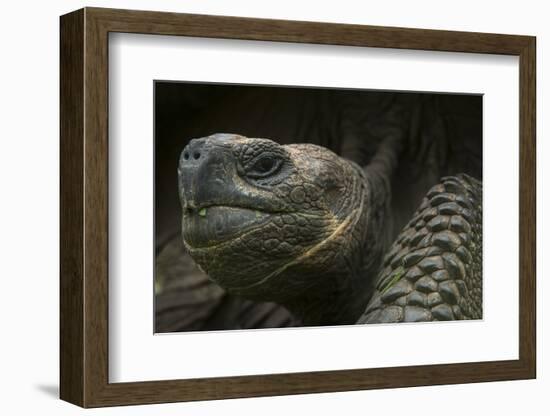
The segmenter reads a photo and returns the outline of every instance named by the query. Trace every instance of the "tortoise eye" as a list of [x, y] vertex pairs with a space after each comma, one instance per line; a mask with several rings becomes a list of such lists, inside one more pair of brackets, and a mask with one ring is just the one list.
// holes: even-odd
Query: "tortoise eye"
[[281, 160], [272, 156], [263, 156], [258, 159], [247, 172], [247, 176], [255, 179], [258, 178], [264, 178], [273, 174], [277, 172], [282, 164]]
[[275, 165], [275, 161], [273, 158], [269, 157], [263, 157], [254, 164], [253, 169], [258, 172], [261, 172], [266, 173], [272, 170]]

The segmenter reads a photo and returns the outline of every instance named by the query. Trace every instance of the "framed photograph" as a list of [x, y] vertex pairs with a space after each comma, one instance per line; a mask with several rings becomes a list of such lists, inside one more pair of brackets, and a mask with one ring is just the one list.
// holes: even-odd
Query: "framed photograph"
[[535, 37], [91, 8], [61, 16], [61, 305], [60, 398], [83, 407], [93, 407], [536, 378], [535, 287]]

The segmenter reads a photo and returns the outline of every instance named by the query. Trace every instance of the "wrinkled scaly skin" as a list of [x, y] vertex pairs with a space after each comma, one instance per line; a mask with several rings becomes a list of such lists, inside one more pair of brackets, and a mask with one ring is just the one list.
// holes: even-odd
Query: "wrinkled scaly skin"
[[[244, 298], [268, 305], [275, 302], [291, 313], [291, 319], [286, 315], [286, 324], [320, 325], [481, 318], [481, 183], [464, 175], [446, 179], [430, 191], [416, 214], [390, 247], [393, 230], [389, 213], [391, 198], [391, 178], [401, 148], [398, 136], [385, 139], [376, 154], [364, 169], [319, 146], [302, 144], [281, 146], [267, 139], [251, 139], [236, 135], [218, 134], [204, 138], [192, 140], [182, 153], [178, 170], [183, 214], [182, 226], [185, 249], [208, 276], [220, 286], [203, 283], [194, 285], [210, 295], [197, 298], [210, 300], [210, 307], [224, 296], [234, 296], [240, 303]], [[237, 317], [232, 327], [242, 327]]]
[[432, 188], [413, 217], [405, 227], [385, 257], [382, 270], [376, 284], [376, 290], [365, 312], [357, 323], [415, 322], [420, 321], [473, 319], [482, 319], [482, 208], [482, 188], [480, 182], [466, 175], [443, 178], [441, 183]]
[[[325, 324], [354, 323], [363, 311], [372, 291], [372, 281], [363, 277], [375, 273], [379, 266], [384, 247], [371, 238], [365, 238], [364, 231], [369, 226], [377, 236], [384, 232], [382, 220], [386, 200], [371, 197], [369, 180], [358, 166], [342, 159], [327, 149], [314, 145], [301, 144], [281, 146], [271, 140], [246, 138], [241, 136], [219, 134], [191, 141], [182, 154], [179, 167], [180, 193], [183, 210], [183, 237], [187, 251], [209, 277], [231, 294], [258, 301], [273, 301], [285, 306], [305, 324]], [[373, 256], [365, 257], [364, 252], [370, 252]]]
[[237, 298], [230, 295], [218, 285], [210, 280], [196, 265], [186, 252], [180, 233], [166, 245], [157, 258], [156, 267], [156, 277], [155, 328], [156, 332], [174, 332], [200, 330], [247, 329], [288, 327], [300, 325], [298, 321], [284, 308], [274, 303], [268, 302], [258, 302]]

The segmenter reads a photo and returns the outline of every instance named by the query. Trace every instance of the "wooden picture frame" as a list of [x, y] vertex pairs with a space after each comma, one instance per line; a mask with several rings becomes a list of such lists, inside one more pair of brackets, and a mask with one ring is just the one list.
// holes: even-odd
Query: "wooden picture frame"
[[[536, 246], [535, 133], [535, 37], [523, 36], [412, 29], [245, 18], [91, 8], [86, 8], [62, 16], [60, 21], [61, 109], [61, 185], [60, 394], [62, 399], [83, 407], [92, 407], [342, 391], [536, 378], [536, 341], [535, 250]], [[520, 179], [519, 356], [518, 360], [463, 363], [246, 376], [123, 383], [109, 383], [108, 372], [108, 67], [108, 35], [115, 32], [355, 46], [511, 55], [519, 56], [520, 76]]]

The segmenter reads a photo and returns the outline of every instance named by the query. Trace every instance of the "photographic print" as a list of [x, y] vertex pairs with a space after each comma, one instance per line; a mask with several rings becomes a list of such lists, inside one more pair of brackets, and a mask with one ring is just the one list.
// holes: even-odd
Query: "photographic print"
[[536, 38], [528, 36], [93, 8], [82, 8], [60, 18], [60, 398], [83, 407], [113, 406], [527, 379], [536, 378], [536, 122]]
[[155, 333], [176, 332], [482, 319], [482, 95], [435, 92], [405, 92], [327, 88], [154, 81], [155, 198]]

